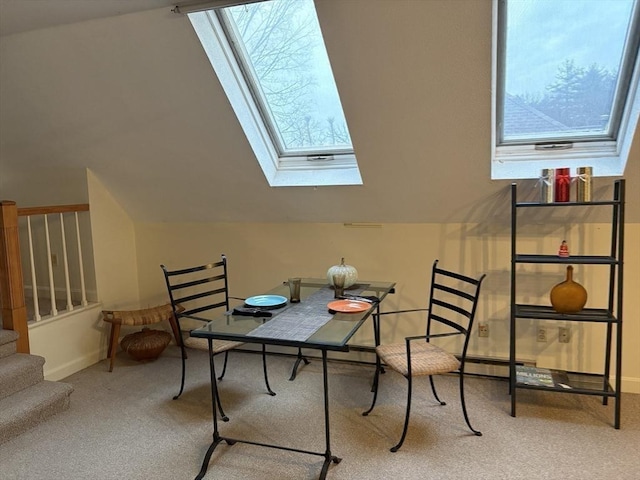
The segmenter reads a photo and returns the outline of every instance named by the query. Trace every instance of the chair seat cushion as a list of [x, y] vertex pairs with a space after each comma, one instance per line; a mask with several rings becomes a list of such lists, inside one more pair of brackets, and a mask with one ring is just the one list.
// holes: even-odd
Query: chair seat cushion
[[[452, 372], [458, 370], [460, 366], [460, 362], [455, 356], [432, 344], [425, 341], [413, 341], [411, 344], [411, 362], [412, 376], [418, 376], [431, 375]], [[405, 343], [399, 343], [376, 346], [376, 351], [381, 360], [390, 368], [405, 376], [408, 376], [408, 368]]]
[[[223, 340], [213, 340], [213, 352], [214, 354], [222, 352], [236, 348], [243, 345], [243, 343], [239, 342]], [[189, 337], [184, 338], [184, 343], [185, 347], [197, 349], [202, 350], [208, 350], [208, 343], [207, 339], [203, 338], [198, 338], [189, 336]]]

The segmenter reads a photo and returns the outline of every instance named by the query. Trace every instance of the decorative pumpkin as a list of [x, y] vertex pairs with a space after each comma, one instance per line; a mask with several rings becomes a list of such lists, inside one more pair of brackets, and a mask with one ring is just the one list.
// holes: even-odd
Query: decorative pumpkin
[[327, 272], [327, 278], [329, 283], [333, 288], [333, 275], [344, 275], [345, 279], [344, 288], [348, 288], [356, 283], [358, 278], [358, 274], [356, 268], [352, 266], [344, 264], [344, 258], [342, 258], [340, 265], [335, 265], [329, 268]]

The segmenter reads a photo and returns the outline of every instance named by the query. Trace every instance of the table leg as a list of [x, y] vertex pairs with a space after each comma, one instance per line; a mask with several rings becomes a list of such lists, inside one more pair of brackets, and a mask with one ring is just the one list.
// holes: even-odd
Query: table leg
[[325, 480], [328, 472], [329, 467], [332, 462], [337, 464], [341, 462], [341, 458], [331, 454], [330, 437], [330, 424], [329, 405], [327, 351], [322, 349], [323, 379], [323, 389], [325, 432], [325, 439], [326, 447], [324, 453], [316, 452], [270, 444], [263, 443], [220, 436], [218, 429], [218, 411], [216, 407], [218, 393], [217, 390], [217, 379], [215, 373], [215, 366], [212, 353], [212, 339], [208, 339], [210, 366], [210, 373], [212, 406], [213, 428], [213, 440], [206, 453], [200, 471], [194, 480], [202, 480], [206, 474], [211, 457], [216, 447], [224, 440], [228, 445], [232, 445], [238, 442], [254, 445], [313, 455], [321, 456], [325, 459], [320, 473], [319, 480]]
[[[376, 308], [376, 313], [372, 315], [372, 320], [374, 331], [374, 338], [375, 346], [377, 347], [381, 344], [380, 325], [380, 304], [378, 304]], [[378, 360], [377, 352], [376, 354], [376, 372], [374, 372], [374, 378], [372, 382], [371, 392], [377, 391], [377, 382], [379, 378], [378, 373], [383, 374], [386, 372]]]
[[218, 428], [217, 409], [218, 394], [217, 387], [217, 380], [215, 372], [215, 366], [213, 354], [213, 348], [212, 344], [213, 340], [209, 337], [208, 341], [210, 374], [211, 396], [213, 431], [213, 440], [206, 453], [200, 471], [194, 480], [201, 480], [204, 476], [206, 474], [211, 457], [216, 447], [223, 439], [219, 434]]
[[292, 370], [291, 377], [290, 375], [289, 381], [293, 381], [296, 377], [299, 366], [302, 361], [307, 365], [310, 363], [308, 359], [304, 356], [302, 354], [301, 348], [299, 348], [297, 358]]
[[330, 429], [328, 383], [327, 352], [326, 350], [322, 350], [324, 397], [325, 434], [326, 446], [325, 455], [324, 453], [325, 460], [320, 475], [319, 480], [325, 480], [329, 466], [332, 461], [337, 464], [341, 462], [341, 458], [332, 455], [330, 445]]

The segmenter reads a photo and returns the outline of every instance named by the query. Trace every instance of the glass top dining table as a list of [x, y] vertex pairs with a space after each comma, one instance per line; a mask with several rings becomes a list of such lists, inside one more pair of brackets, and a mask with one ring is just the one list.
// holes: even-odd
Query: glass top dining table
[[[335, 301], [334, 291], [325, 279], [305, 278], [301, 280], [300, 303], [289, 303], [289, 286], [287, 281], [264, 294], [280, 296], [279, 303], [272, 304], [272, 310], [260, 310], [256, 316], [239, 315], [237, 308], [209, 321], [205, 326], [191, 331], [191, 336], [207, 339], [209, 345], [213, 427], [213, 440], [206, 453], [196, 480], [202, 480], [207, 471], [210, 459], [218, 444], [224, 441], [229, 445], [241, 443], [319, 456], [325, 458], [318, 479], [325, 480], [331, 463], [338, 463], [342, 460], [331, 452], [330, 438], [327, 351], [348, 351], [350, 339], [374, 311], [378, 312], [381, 303], [388, 294], [394, 292], [395, 282], [360, 281], [345, 291], [345, 295], [356, 295], [373, 301], [360, 305], [362, 310], [348, 313], [339, 311], [346, 308], [330, 309], [329, 304]], [[216, 339], [262, 344], [264, 358], [266, 345], [280, 345], [321, 350], [322, 366], [325, 437], [325, 448], [323, 452], [221, 436], [218, 429], [216, 401], [217, 397], [217, 387], [212, 346]], [[264, 369], [266, 378], [267, 367], [265, 362]], [[245, 314], [250, 312], [239, 310]]]
[[212, 319], [207, 319], [191, 316], [195, 319], [209, 321], [206, 325], [191, 331], [193, 337], [247, 342], [252, 343], [278, 345], [340, 351], [349, 350], [348, 342], [365, 321], [379, 306], [386, 296], [394, 291], [395, 282], [370, 281], [362, 280], [344, 291], [345, 296], [374, 297], [380, 300], [372, 302], [370, 308], [357, 312], [344, 312], [329, 310], [328, 304], [334, 301], [334, 291], [325, 278], [301, 278], [300, 303], [290, 303], [288, 281], [262, 294], [267, 295], [278, 295], [286, 298], [286, 304], [277, 308], [259, 310], [267, 313], [263, 316], [254, 316], [238, 315], [232, 310]]

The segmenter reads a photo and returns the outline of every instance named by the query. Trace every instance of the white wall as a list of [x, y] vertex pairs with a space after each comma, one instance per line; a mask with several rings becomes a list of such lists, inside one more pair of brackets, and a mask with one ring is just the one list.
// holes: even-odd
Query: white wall
[[105, 358], [106, 352], [105, 332], [101, 316], [101, 304], [94, 304], [82, 311], [69, 314], [63, 314], [50, 320], [44, 320], [34, 325], [29, 327], [30, 354], [39, 355], [45, 358], [44, 375], [46, 380], [57, 381], [94, 364]]

